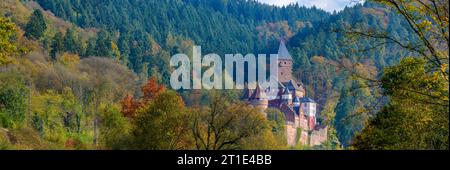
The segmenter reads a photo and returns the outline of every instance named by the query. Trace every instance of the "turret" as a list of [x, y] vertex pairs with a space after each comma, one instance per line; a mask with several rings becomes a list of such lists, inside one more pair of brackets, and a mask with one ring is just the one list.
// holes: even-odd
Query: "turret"
[[316, 102], [313, 100], [309, 98], [303, 97], [305, 98], [301, 98], [301, 106], [304, 112], [304, 113], [308, 120], [308, 125], [310, 129], [314, 129], [316, 122]]
[[288, 88], [286, 88], [282, 96], [282, 103], [287, 105], [291, 105], [292, 103], [292, 94]]
[[262, 112], [263, 111], [267, 108], [268, 108], [268, 99], [266, 93], [262, 90], [261, 89], [259, 84], [257, 84], [257, 86], [253, 93], [250, 97], [249, 100], [250, 102], [253, 106], [261, 108]]

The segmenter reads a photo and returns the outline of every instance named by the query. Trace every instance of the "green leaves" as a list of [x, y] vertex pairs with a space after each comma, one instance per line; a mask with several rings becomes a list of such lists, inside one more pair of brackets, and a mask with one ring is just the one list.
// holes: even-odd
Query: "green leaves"
[[427, 68], [427, 60], [420, 58], [416, 58], [408, 57], [401, 61], [400, 65], [391, 67], [385, 69], [385, 72], [381, 79], [383, 89], [385, 94], [397, 99], [411, 99], [415, 100], [420, 103], [428, 104], [432, 104], [444, 106], [448, 106], [448, 81], [439, 76], [440, 74], [440, 70], [432, 71]]
[[448, 95], [448, 87], [443, 79], [435, 79], [434, 73], [427, 72], [427, 63], [425, 59], [408, 57], [402, 60], [399, 65], [387, 68], [381, 79], [384, 93], [390, 97], [390, 101], [388, 105], [369, 122], [369, 124], [355, 140], [353, 145], [358, 149], [448, 149], [449, 120]]
[[0, 127], [9, 128], [15, 128], [22, 124], [25, 119], [25, 117], [28, 107], [28, 102], [29, 92], [22, 79], [18, 76], [14, 74], [10, 75], [0, 73]]
[[153, 99], [139, 111], [134, 123], [131, 140], [132, 140], [131, 148], [136, 149], [140, 149], [151, 150], [156, 149], [169, 150], [182, 149], [188, 147], [186, 143], [186, 138], [188, 134], [188, 113], [180, 96], [177, 95], [176, 92], [167, 90], [161, 93]]

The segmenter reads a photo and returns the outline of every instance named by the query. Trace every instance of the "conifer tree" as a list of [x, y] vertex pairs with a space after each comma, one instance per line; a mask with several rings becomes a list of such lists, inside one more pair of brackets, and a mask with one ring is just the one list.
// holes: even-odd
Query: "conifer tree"
[[75, 35], [75, 30], [71, 28], [68, 28], [64, 37], [64, 47], [65, 51], [69, 52], [74, 53], [74, 54], [79, 52], [80, 50], [80, 43], [78, 39]]
[[25, 28], [25, 36], [29, 38], [36, 39], [37, 39], [41, 38], [44, 34], [45, 30], [47, 29], [47, 25], [44, 18], [43, 14], [41, 10], [37, 9], [38, 10], [35, 10], [29, 19], [29, 20]]
[[112, 57], [112, 41], [110, 36], [109, 33], [103, 30], [98, 34], [98, 36], [97, 38], [95, 50], [96, 56], [108, 57]]
[[53, 41], [52, 41], [50, 54], [53, 60], [56, 60], [57, 54], [64, 51], [64, 45], [63, 36], [61, 32], [57, 32], [53, 38]]

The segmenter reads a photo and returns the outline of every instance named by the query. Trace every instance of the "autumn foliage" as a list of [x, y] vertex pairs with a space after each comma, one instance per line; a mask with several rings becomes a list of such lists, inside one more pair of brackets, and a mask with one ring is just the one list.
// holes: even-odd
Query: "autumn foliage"
[[131, 118], [135, 116], [135, 112], [139, 106], [139, 103], [135, 101], [131, 95], [127, 94], [124, 99], [123, 99], [121, 103], [122, 105], [122, 114], [126, 117]]
[[145, 102], [146, 102], [154, 98], [162, 92], [165, 91], [165, 86], [163, 85], [158, 84], [156, 77], [152, 77], [141, 89], [143, 96], [141, 100], [142, 100]]
[[158, 83], [155, 77], [152, 77], [145, 85], [141, 87], [141, 92], [142, 90], [143, 95], [139, 100], [135, 100], [132, 95], [127, 94], [121, 102], [122, 106], [122, 112], [124, 116], [130, 118], [134, 118], [136, 115], [136, 111], [147, 103], [166, 90], [165, 86]]

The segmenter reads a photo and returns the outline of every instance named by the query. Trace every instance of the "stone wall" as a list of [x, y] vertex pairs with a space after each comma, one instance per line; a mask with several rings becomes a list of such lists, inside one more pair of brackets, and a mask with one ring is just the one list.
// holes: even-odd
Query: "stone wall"
[[300, 138], [298, 142], [303, 145], [307, 145], [309, 140], [309, 136], [307, 131], [303, 130], [300, 132], [298, 132], [302, 134], [300, 134]]
[[287, 123], [286, 126], [286, 135], [288, 146], [295, 146], [297, 142], [296, 141], [297, 133], [297, 129], [294, 124], [295, 123]]
[[324, 143], [327, 139], [327, 132], [328, 128], [326, 127], [324, 128], [323, 128], [316, 130], [312, 131], [310, 139], [310, 146], [320, 145], [320, 144]]
[[304, 115], [300, 115], [299, 118], [299, 127], [304, 130], [309, 130], [308, 122]]
[[[328, 128], [326, 127], [322, 128], [312, 131], [310, 131], [311, 133], [308, 132], [308, 130], [304, 130], [300, 128], [300, 132], [293, 122], [288, 122], [286, 125], [286, 134], [288, 146], [294, 146], [298, 144], [296, 143], [300, 143], [302, 145], [306, 145], [313, 146], [320, 145], [325, 142], [327, 141], [328, 134]], [[298, 135], [300, 137], [297, 142]]]

